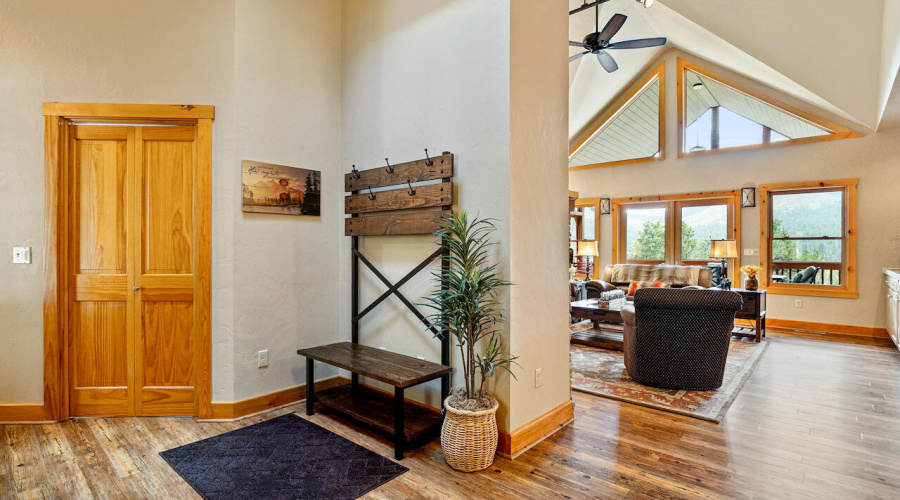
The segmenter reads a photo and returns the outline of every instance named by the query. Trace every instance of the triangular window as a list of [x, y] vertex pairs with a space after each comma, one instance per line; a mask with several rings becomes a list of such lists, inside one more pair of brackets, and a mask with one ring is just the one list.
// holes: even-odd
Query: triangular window
[[679, 97], [679, 113], [683, 120], [683, 128], [679, 136], [679, 157], [731, 150], [742, 150], [856, 137], [860, 136], [847, 129], [715, 75], [679, 58], [679, 73], [681, 80], [681, 93]]
[[660, 64], [653, 72], [638, 84], [621, 104], [610, 112], [600, 117], [570, 152], [569, 161], [570, 170], [577, 170], [657, 160], [662, 159], [663, 130], [664, 74], [664, 64]]

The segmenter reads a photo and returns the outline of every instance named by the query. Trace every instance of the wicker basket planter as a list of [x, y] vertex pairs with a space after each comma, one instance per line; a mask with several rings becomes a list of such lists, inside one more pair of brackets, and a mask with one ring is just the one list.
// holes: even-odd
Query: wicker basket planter
[[499, 405], [496, 401], [494, 406], [488, 410], [473, 412], [452, 408], [445, 399], [444, 406], [446, 413], [441, 432], [441, 442], [446, 462], [454, 469], [465, 472], [473, 472], [485, 469], [493, 463], [498, 443], [498, 429], [496, 419], [496, 413]]

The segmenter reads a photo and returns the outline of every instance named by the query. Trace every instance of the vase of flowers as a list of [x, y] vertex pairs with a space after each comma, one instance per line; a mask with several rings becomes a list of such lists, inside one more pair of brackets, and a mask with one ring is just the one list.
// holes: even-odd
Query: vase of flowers
[[497, 263], [491, 263], [491, 233], [496, 229], [491, 220], [474, 218], [470, 220], [465, 210], [441, 220], [436, 235], [442, 237], [444, 249], [448, 252], [447, 265], [434, 275], [438, 288], [429, 296], [425, 305], [436, 312], [428, 318], [437, 329], [447, 331], [459, 349], [465, 387], [457, 390], [444, 401], [445, 415], [441, 433], [441, 442], [446, 462], [454, 469], [467, 472], [483, 470], [492, 464], [498, 444], [496, 413], [499, 405], [495, 397], [484, 389], [485, 380], [494, 375], [496, 369], [504, 369], [516, 378], [510, 368], [517, 358], [502, 349], [502, 340], [496, 327], [503, 321], [498, 293], [511, 284], [500, 276]]
[[741, 267], [740, 271], [748, 276], [747, 277], [744, 283], [744, 289], [748, 290], [753, 291], [757, 290], [759, 286], [758, 280], [756, 276], [761, 272], [761, 267], [754, 265], [748, 265]]

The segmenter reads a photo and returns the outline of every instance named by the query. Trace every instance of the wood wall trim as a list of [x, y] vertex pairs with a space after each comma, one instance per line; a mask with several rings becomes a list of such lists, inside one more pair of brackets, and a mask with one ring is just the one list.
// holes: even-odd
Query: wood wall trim
[[85, 118], [100, 119], [132, 119], [139, 120], [150, 119], [173, 120], [181, 119], [186, 120], [215, 119], [215, 106], [186, 104], [182, 105], [147, 104], [88, 103], [78, 103], [44, 102], [43, 107], [43, 116], [61, 116], [71, 119]]
[[500, 431], [499, 436], [497, 453], [502, 457], [514, 459], [556, 432], [574, 421], [574, 405], [572, 400], [569, 400], [527, 424], [511, 432]]
[[[851, 138], [862, 137], [862, 135], [842, 126], [780, 101], [765, 94], [725, 78], [679, 57], [677, 61], [677, 140], [677, 157], [681, 158], [737, 151], [745, 151], [811, 143]], [[824, 128], [832, 133], [827, 135], [742, 146], [713, 149], [703, 151], [689, 152], [684, 152], [685, 98], [684, 76], [686, 69], [716, 81], [733, 90], [746, 96], [772, 106], [801, 120], [809, 122]]]
[[0, 404], [0, 423], [8, 424], [17, 423], [27, 423], [52, 422], [53, 420], [46, 417], [45, 405], [40, 403], [35, 404]]
[[194, 275], [194, 318], [198, 345], [195, 351], [195, 365], [196, 415], [200, 418], [211, 418], [213, 413], [212, 404], [212, 368], [211, 297], [212, 233], [212, 120], [207, 118], [198, 120], [197, 133], [197, 160], [196, 164], [197, 174], [197, 202], [194, 207], [196, 220], [195, 226], [195, 237], [199, 242]]
[[887, 329], [883, 327], [877, 327], [824, 323], [794, 320], [790, 320], [773, 318], [767, 318], [766, 323], [766, 327], [780, 328], [792, 330], [807, 330], [815, 332], [820, 332], [839, 335], [889, 339]]
[[63, 418], [63, 409], [67, 407], [67, 394], [64, 338], [63, 326], [67, 301], [66, 270], [66, 259], [62, 257], [65, 253], [61, 247], [66, 227], [66, 207], [60, 204], [60, 188], [66, 184], [61, 177], [67, 172], [60, 164], [66, 160], [66, 123], [60, 116], [50, 115], [45, 117], [44, 146], [45, 179], [44, 192], [44, 250], [43, 254], [44, 290], [43, 319], [44, 332], [43, 347], [43, 390], [44, 394], [43, 413], [39, 419], [56, 421]]
[[[233, 402], [212, 402], [209, 417], [200, 417], [201, 420], [232, 420], [300, 401], [306, 398], [306, 383], [277, 391]], [[315, 382], [316, 391], [323, 390], [350, 383], [349, 379], [339, 376], [332, 376]]]
[[575, 155], [612, 120], [616, 117], [638, 96], [658, 78], [659, 84], [659, 154], [648, 157], [616, 161], [597, 164], [569, 167], [569, 171], [573, 171], [607, 167], [654, 161], [661, 161], [665, 159], [665, 62], [664, 60], [621, 98], [617, 100], [618, 104], [606, 113], [600, 112], [590, 123], [586, 130], [574, 144], [570, 142], [569, 159]]

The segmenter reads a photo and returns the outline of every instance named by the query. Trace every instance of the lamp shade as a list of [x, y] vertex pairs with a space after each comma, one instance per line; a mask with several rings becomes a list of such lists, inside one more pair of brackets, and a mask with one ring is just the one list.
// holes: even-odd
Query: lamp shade
[[730, 258], [736, 258], [738, 257], [736, 241], [732, 239], [727, 239], [723, 240], [712, 240], [710, 248], [710, 258], [719, 258], [723, 259]]
[[598, 256], [598, 250], [596, 241], [578, 241], [577, 246], [577, 256]]

